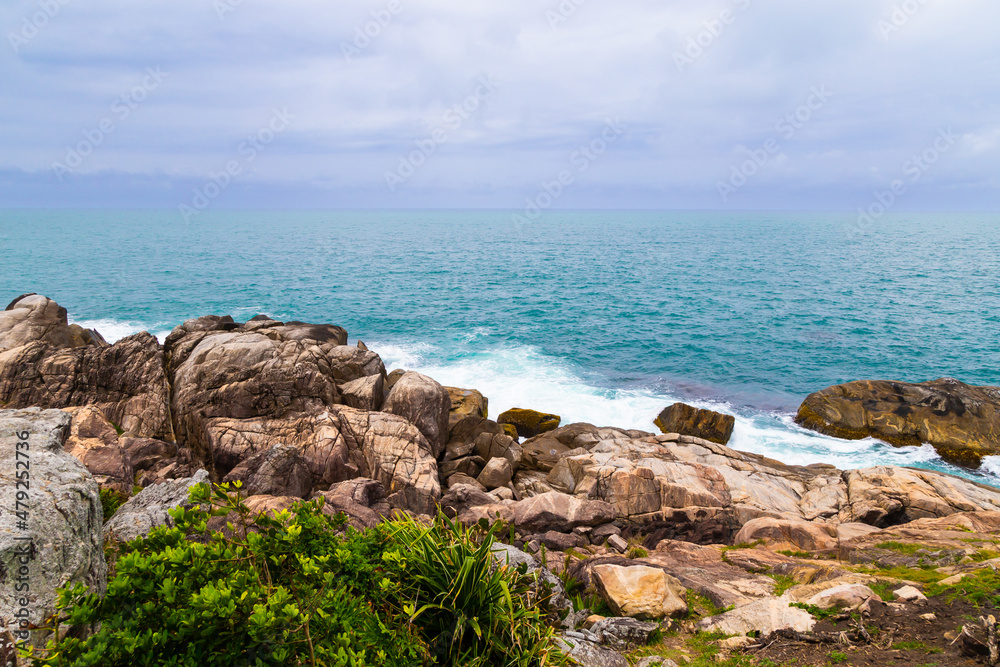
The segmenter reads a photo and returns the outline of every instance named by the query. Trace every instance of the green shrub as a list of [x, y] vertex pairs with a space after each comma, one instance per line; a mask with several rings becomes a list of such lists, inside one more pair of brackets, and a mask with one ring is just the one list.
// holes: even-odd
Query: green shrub
[[992, 607], [1000, 607], [1000, 573], [990, 568], [984, 568], [966, 576], [953, 585], [943, 585], [939, 583], [928, 584], [924, 589], [925, 594], [931, 597], [945, 595], [949, 604], [958, 598], [977, 607], [985, 605]]
[[[82, 583], [59, 592], [57, 621], [49, 629], [60, 628], [45, 648], [29, 656], [33, 667], [117, 667], [121, 666], [212, 667], [299, 665], [335, 667], [490, 664], [529, 667], [559, 664], [566, 659], [552, 645], [552, 633], [535, 596], [528, 599], [533, 577], [486, 565], [493, 531], [473, 534], [442, 518], [427, 528], [408, 520], [387, 523], [360, 533], [350, 529], [341, 534], [345, 517], [330, 518], [322, 512], [322, 501], [300, 503], [276, 515], [251, 516], [250, 510], [224, 486], [213, 490], [202, 484], [191, 489], [190, 498], [196, 509], [171, 511], [176, 527], [155, 529], [148, 537], [120, 546], [105, 598], [87, 592]], [[206, 526], [211, 515], [232, 518], [225, 531], [209, 533]], [[101, 628], [82, 640], [82, 628]]]
[[123, 493], [112, 489], [102, 488], [99, 491], [103, 512], [104, 521], [106, 521], [114, 515], [123, 504], [128, 501], [129, 497]]

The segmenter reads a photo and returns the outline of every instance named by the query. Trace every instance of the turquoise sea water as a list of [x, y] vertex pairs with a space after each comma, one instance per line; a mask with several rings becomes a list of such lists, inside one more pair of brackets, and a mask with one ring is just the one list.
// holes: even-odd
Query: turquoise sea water
[[[212, 313], [338, 323], [382, 355], [388, 366], [423, 370], [445, 384], [479, 388], [490, 398], [492, 415], [515, 405], [556, 412], [565, 419], [652, 430], [657, 411], [677, 399], [738, 414], [732, 446], [795, 463], [829, 462], [844, 468], [888, 463], [950, 470], [929, 447], [896, 449], [875, 441], [846, 442], [796, 428], [790, 418], [805, 395], [829, 385], [860, 378], [922, 381], [949, 375], [973, 384], [1000, 384], [1000, 217], [995, 214], [899, 214], [855, 234], [852, 214], [613, 212], [549, 212], [531, 225], [514, 225], [508, 212], [456, 211], [394, 212], [207, 212], [186, 224], [176, 211], [23, 211], [0, 211], [0, 306], [24, 292], [39, 292], [59, 301], [77, 322], [98, 328], [110, 341], [143, 328], [161, 336], [186, 318]], [[1000, 484], [1000, 459], [991, 459], [980, 472], [963, 474]]]

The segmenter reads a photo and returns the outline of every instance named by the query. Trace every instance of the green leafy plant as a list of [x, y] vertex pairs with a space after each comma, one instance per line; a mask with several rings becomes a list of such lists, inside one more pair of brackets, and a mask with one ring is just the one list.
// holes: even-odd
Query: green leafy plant
[[1000, 607], [1000, 572], [989, 568], [984, 568], [966, 576], [956, 583], [951, 585], [943, 585], [939, 583], [931, 583], [924, 588], [925, 594], [929, 596], [944, 596], [948, 602], [961, 599], [977, 607], [985, 605], [995, 607]]
[[102, 487], [99, 491], [103, 512], [104, 521], [110, 519], [118, 510], [118, 509], [128, 501], [129, 496], [119, 491]]
[[[50, 621], [51, 638], [45, 649], [23, 653], [33, 667], [228, 667], [311, 666], [336, 667], [489, 664], [530, 667], [564, 664], [566, 658], [555, 648], [542, 588], [532, 576], [494, 565], [488, 553], [496, 528], [468, 531], [442, 517], [428, 527], [409, 520], [389, 522], [363, 532], [344, 529], [345, 518], [323, 512], [322, 500], [298, 503], [284, 512], [256, 515], [226, 486], [198, 485], [189, 492], [193, 508], [170, 511], [176, 527], [155, 529], [146, 537], [115, 548], [114, 574], [102, 599], [80, 584], [59, 591], [56, 615]], [[224, 531], [208, 531], [211, 517], [226, 517]]]
[[405, 576], [401, 582], [404, 611], [442, 664], [473, 667], [489, 665], [525, 666], [566, 664], [566, 657], [555, 648], [553, 628], [546, 622], [547, 604], [553, 592], [534, 574], [529, 574], [525, 565], [515, 568], [500, 564], [492, 551], [498, 526], [489, 527], [485, 521], [470, 529], [440, 514], [434, 524], [426, 525], [407, 517], [398, 519], [389, 527], [393, 540], [404, 547]]

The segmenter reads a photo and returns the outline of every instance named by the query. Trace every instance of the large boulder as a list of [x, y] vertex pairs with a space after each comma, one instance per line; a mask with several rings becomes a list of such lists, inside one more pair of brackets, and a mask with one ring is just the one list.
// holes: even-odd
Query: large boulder
[[382, 406], [382, 411], [405, 418], [416, 426], [433, 448], [435, 459], [443, 452], [449, 436], [449, 414], [452, 403], [448, 390], [431, 378], [415, 372], [407, 372], [394, 384]]
[[217, 418], [245, 419], [259, 417], [277, 418], [291, 413], [318, 411], [341, 401], [337, 386], [371, 375], [381, 375], [385, 370], [375, 354], [346, 344], [347, 332], [340, 327], [293, 322], [285, 323], [259, 317], [244, 324], [234, 322], [230, 317], [204, 317], [186, 322], [172, 331], [165, 343], [168, 374], [173, 388], [172, 407], [177, 438], [193, 449], [196, 459], [212, 467], [205, 437], [205, 421]]
[[166, 481], [147, 487], [127, 501], [104, 526], [104, 535], [106, 539], [121, 542], [127, 542], [147, 535], [155, 528], [161, 526], [173, 526], [173, 521], [167, 512], [175, 508], [188, 505], [190, 488], [198, 484], [210, 482], [208, 471], [200, 470], [191, 478]]
[[360, 477], [375, 479], [384, 486], [394, 506], [430, 514], [441, 494], [437, 466], [431, 446], [417, 428], [404, 418], [383, 412], [368, 412], [343, 406], [333, 406], [321, 412], [292, 414], [279, 419], [263, 418], [238, 419], [220, 418], [208, 420], [205, 425], [207, 449], [220, 475], [224, 475], [244, 461], [280, 443], [297, 449], [309, 469], [314, 489], [323, 490], [334, 484]]
[[614, 612], [618, 615], [641, 619], [652, 619], [656, 620], [681, 614], [687, 612], [686, 591], [679, 580], [665, 573], [662, 569], [640, 565], [625, 567], [609, 564], [593, 567], [592, 578], [598, 591]]
[[173, 439], [169, 406], [169, 388], [165, 374], [163, 351], [156, 338], [145, 332], [124, 338], [113, 345], [99, 344], [68, 345], [49, 343], [52, 337], [42, 333], [40, 339], [31, 340], [26, 337], [28, 332], [39, 333], [37, 329], [29, 328], [12, 338], [23, 345], [5, 349], [0, 343], [0, 404], [10, 408], [30, 407], [61, 408], [93, 405], [128, 436]]
[[224, 482], [238, 482], [242, 484], [241, 492], [249, 496], [265, 495], [306, 498], [311, 495], [313, 488], [312, 476], [308, 463], [303, 457], [299, 448], [286, 445], [276, 445], [243, 461], [225, 476]]
[[449, 394], [451, 401], [449, 416], [449, 429], [462, 420], [469, 417], [484, 419], [488, 418], [488, 400], [479, 390], [450, 387], [445, 387]]
[[357, 409], [372, 411], [377, 411], [381, 409], [384, 399], [384, 377], [380, 375], [370, 375], [339, 385], [340, 394], [344, 404]]
[[616, 515], [614, 507], [606, 502], [586, 500], [558, 492], [551, 492], [520, 501], [513, 505], [515, 523], [519, 528], [538, 533], [554, 530], [561, 532], [569, 532], [578, 527], [585, 526], [598, 526], [614, 520]]
[[106, 589], [107, 575], [101, 530], [103, 514], [97, 482], [79, 461], [63, 449], [70, 430], [71, 416], [60, 410], [0, 410], [0, 514], [0, 620], [18, 640], [28, 640], [33, 646], [44, 646], [46, 636], [40, 631], [28, 632], [28, 624], [42, 625], [55, 610], [58, 587], [83, 582], [92, 592], [102, 595]]
[[807, 551], [811, 552], [834, 551], [838, 548], [838, 538], [836, 526], [832, 524], [762, 517], [747, 522], [733, 539], [736, 544], [745, 544], [762, 541], [774, 550]]
[[664, 434], [675, 433], [692, 436], [723, 445], [727, 444], [732, 434], [735, 423], [735, 417], [709, 410], [696, 408], [683, 403], [675, 403], [662, 411], [654, 422]]
[[65, 409], [72, 417], [70, 434], [65, 444], [65, 449], [84, 464], [103, 490], [107, 488], [127, 497], [132, 495], [134, 483], [134, 471], [129, 453], [120, 444], [118, 433], [100, 410], [94, 407]]
[[0, 351], [12, 349], [35, 342], [47, 345], [54, 349], [94, 346], [104, 346], [108, 344], [97, 331], [68, 324], [68, 311], [49, 298], [31, 293], [14, 299], [0, 314]]
[[716, 616], [704, 619], [697, 624], [697, 629], [705, 632], [722, 633], [728, 635], [747, 635], [752, 632], [765, 636], [780, 630], [790, 630], [798, 632], [811, 632], [816, 622], [808, 612], [796, 607], [791, 607], [789, 601], [783, 598], [770, 598], [753, 602]]
[[843, 439], [877, 438], [897, 446], [918, 446], [929, 442], [945, 460], [961, 465], [977, 467], [984, 456], [1000, 454], [1000, 387], [972, 386], [949, 378], [917, 384], [887, 381], [859, 381], [833, 386], [808, 396], [798, 410], [795, 421], [804, 427]]
[[530, 438], [554, 430], [559, 427], [562, 418], [557, 415], [544, 413], [528, 409], [518, 408], [512, 408], [499, 415], [496, 421], [500, 424], [510, 424], [515, 427], [520, 438]]

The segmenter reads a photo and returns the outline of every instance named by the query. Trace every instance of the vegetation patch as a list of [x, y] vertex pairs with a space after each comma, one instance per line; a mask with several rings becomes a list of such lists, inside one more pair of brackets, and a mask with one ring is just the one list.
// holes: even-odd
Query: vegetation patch
[[[525, 570], [497, 566], [490, 551], [498, 528], [481, 525], [468, 529], [441, 517], [427, 525], [404, 517], [362, 532], [342, 530], [346, 519], [324, 515], [321, 501], [301, 502], [282, 513], [256, 516], [225, 486], [197, 485], [189, 492], [196, 509], [171, 511], [176, 527], [161, 527], [119, 549], [105, 598], [89, 593], [81, 583], [59, 592], [57, 621], [49, 629], [60, 628], [44, 649], [26, 656], [34, 667], [206, 666], [217, 667], [299, 665], [334, 667], [438, 665], [534, 667], [567, 664], [568, 658], [555, 646], [546, 586]], [[208, 532], [207, 524], [212, 515], [231, 517], [225, 532]], [[80, 640], [81, 628], [98, 626], [96, 633]]]
[[1000, 573], [989, 567], [964, 576], [961, 581], [951, 585], [942, 585], [938, 583], [933, 583], [925, 587], [924, 591], [927, 596], [944, 596], [949, 603], [960, 599], [977, 607], [988, 606], [996, 608], [1000, 606]]

